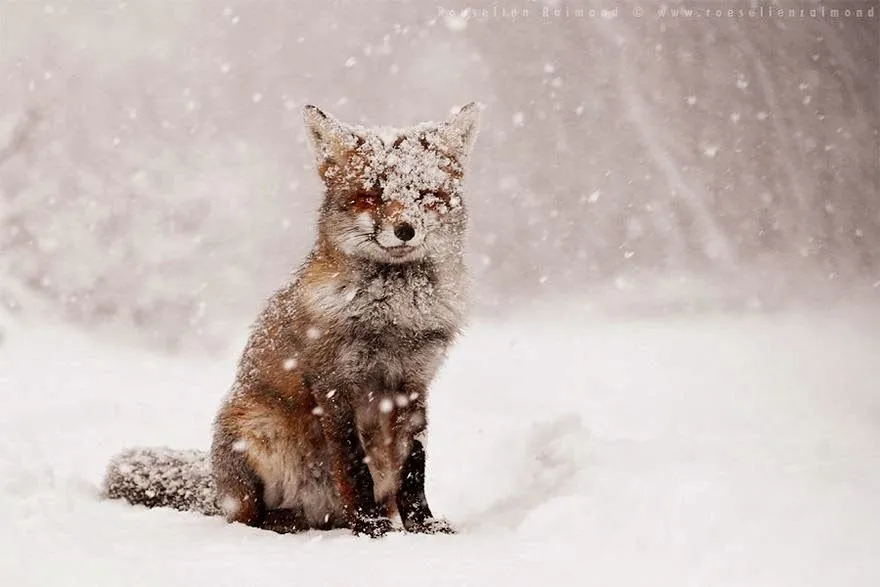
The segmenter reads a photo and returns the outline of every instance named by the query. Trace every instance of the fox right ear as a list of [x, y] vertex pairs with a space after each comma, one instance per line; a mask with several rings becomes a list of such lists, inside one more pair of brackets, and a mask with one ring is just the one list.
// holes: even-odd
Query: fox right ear
[[475, 102], [470, 102], [461, 108], [445, 122], [441, 126], [441, 136], [444, 140], [450, 153], [455, 156], [458, 160], [463, 161], [468, 158], [478, 132], [481, 105]]
[[357, 145], [357, 140], [354, 134], [341, 122], [312, 105], [305, 105], [303, 112], [303, 116], [309, 141], [315, 154], [320, 172], [322, 176], [330, 163], [339, 162], [344, 153]]

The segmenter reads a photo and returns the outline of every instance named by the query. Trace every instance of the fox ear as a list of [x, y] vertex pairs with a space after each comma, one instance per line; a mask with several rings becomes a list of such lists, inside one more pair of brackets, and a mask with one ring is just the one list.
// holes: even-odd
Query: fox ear
[[339, 160], [343, 153], [357, 144], [356, 136], [341, 122], [312, 105], [306, 105], [303, 110], [303, 116], [309, 141], [315, 154], [320, 172], [322, 176], [329, 163]]
[[478, 133], [481, 105], [475, 102], [470, 102], [448, 118], [446, 122], [441, 124], [440, 133], [451, 154], [461, 161], [467, 160]]

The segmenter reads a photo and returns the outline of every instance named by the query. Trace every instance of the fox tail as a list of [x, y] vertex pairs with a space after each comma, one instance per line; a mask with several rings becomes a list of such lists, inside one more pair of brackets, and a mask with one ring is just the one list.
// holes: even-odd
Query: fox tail
[[219, 515], [221, 511], [216, 502], [216, 489], [211, 473], [210, 456], [207, 452], [194, 450], [176, 450], [165, 448], [132, 448], [124, 451], [110, 461], [104, 482], [104, 495], [111, 499], [123, 499], [132, 504], [150, 507], [168, 507], [183, 511], [193, 511], [208, 515]]

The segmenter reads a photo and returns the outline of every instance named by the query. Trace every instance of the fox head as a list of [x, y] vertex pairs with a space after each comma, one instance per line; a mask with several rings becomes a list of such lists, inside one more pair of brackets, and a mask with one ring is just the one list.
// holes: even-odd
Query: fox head
[[464, 167], [477, 133], [479, 106], [471, 102], [444, 122], [420, 124], [406, 129], [368, 128], [343, 123], [310, 105], [304, 108], [304, 117], [308, 136], [317, 159], [318, 172], [325, 186], [325, 195], [319, 222], [320, 236], [331, 246], [349, 257], [381, 263], [400, 264], [461, 253], [466, 220], [461, 190]]

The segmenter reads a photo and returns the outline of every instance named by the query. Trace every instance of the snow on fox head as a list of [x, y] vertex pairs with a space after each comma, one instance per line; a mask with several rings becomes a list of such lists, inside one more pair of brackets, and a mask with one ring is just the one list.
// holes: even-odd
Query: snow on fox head
[[322, 235], [333, 247], [349, 256], [381, 263], [404, 263], [461, 252], [462, 240], [466, 219], [461, 190], [464, 166], [477, 133], [479, 107], [471, 102], [442, 123], [428, 122], [408, 128], [370, 128], [342, 123], [313, 106], [305, 106], [304, 116], [309, 138], [317, 158], [318, 171], [327, 189], [321, 212], [320, 227]]

